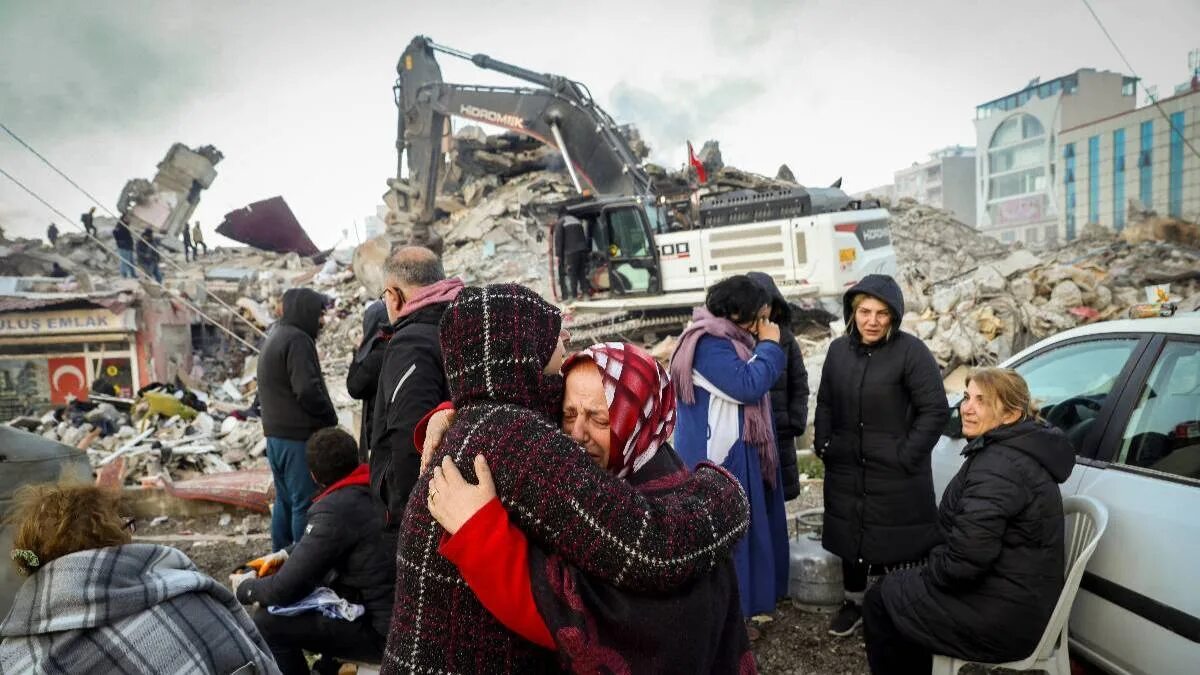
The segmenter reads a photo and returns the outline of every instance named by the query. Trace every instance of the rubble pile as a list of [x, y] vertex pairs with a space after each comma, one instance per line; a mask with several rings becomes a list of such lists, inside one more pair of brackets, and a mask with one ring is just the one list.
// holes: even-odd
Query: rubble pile
[[[997, 363], [1039, 339], [1085, 323], [1127, 317], [1131, 306], [1148, 301], [1144, 288], [1170, 283], [1172, 297], [1183, 300], [1200, 292], [1200, 250], [1175, 241], [1146, 237], [1143, 231], [1156, 225], [1133, 224], [1121, 238], [1105, 228], [1088, 228], [1079, 239], [1055, 249], [1038, 252], [1007, 246], [954, 220], [950, 213], [905, 199], [891, 207], [893, 236], [907, 305], [902, 327], [927, 341], [944, 371], [963, 365], [988, 365]], [[1171, 225], [1179, 232], [1192, 232], [1184, 222]]]

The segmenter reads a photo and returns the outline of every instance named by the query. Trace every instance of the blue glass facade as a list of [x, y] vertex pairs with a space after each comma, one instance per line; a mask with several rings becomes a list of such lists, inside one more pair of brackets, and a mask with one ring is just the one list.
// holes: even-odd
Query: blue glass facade
[[1171, 131], [1169, 150], [1168, 199], [1168, 212], [1171, 217], [1182, 217], [1183, 168], [1184, 158], [1183, 152], [1184, 112], [1178, 112], [1170, 115]]
[[1100, 163], [1099, 136], [1093, 136], [1088, 139], [1088, 223], [1098, 223], [1100, 214]]
[[1138, 162], [1139, 180], [1139, 199], [1144, 206], [1149, 209], [1153, 208], [1152, 158], [1153, 136], [1153, 121], [1146, 121], [1140, 125], [1140, 149]]
[[1125, 129], [1120, 129], [1113, 132], [1113, 224], [1115, 229], [1118, 233], [1124, 228], [1126, 212], [1125, 203]]
[[1074, 144], [1067, 144], [1063, 146], [1065, 168], [1064, 175], [1065, 188], [1066, 240], [1070, 241], [1075, 239], [1076, 233], [1076, 196], [1075, 173], [1076, 166]]

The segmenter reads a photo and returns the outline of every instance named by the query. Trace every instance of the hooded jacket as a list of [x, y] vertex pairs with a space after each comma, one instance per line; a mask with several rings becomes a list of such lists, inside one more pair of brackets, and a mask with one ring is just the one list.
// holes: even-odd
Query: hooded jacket
[[[862, 564], [893, 565], [922, 559], [938, 540], [930, 454], [950, 416], [939, 367], [923, 341], [898, 329], [905, 305], [898, 284], [889, 276], [869, 275], [844, 295], [844, 313], [849, 332], [831, 343], [823, 367], [815, 417], [814, 446], [825, 462], [823, 545], [842, 559]], [[866, 294], [885, 302], [892, 315], [892, 331], [877, 344], [864, 345], [854, 323], [852, 301], [857, 294]]]
[[565, 256], [590, 250], [584, 225], [576, 216], [565, 215], [555, 228], [555, 253], [557, 258], [562, 260]]
[[1064, 514], [1059, 485], [1068, 478], [1075, 464], [1072, 446], [1061, 431], [1043, 422], [1029, 419], [994, 429], [966, 445], [965, 462], [944, 493], [938, 515], [938, 526], [943, 543], [932, 549], [926, 567], [903, 570], [884, 577], [881, 589], [886, 607], [897, 628], [914, 641], [937, 653], [989, 662], [1001, 662], [1025, 658], [1037, 644], [1061, 592], [1065, 575]]
[[[528, 289], [512, 284], [465, 289], [447, 309], [440, 330], [448, 388], [458, 414], [431, 461], [435, 465], [450, 456], [469, 482], [477, 482], [472, 461], [477, 452], [487, 459], [501, 503], [532, 544], [558, 556], [584, 573], [623, 589], [663, 593], [683, 586], [727, 562], [730, 549], [747, 529], [747, 504], [738, 484], [728, 473], [710, 465], [702, 466], [671, 494], [649, 496], [599, 468], [575, 442], [560, 432], [556, 420], [561, 407], [561, 376], [543, 374], [556, 346], [561, 322], [558, 310]], [[446, 533], [428, 513], [430, 471], [417, 481], [399, 531], [396, 602], [382, 672], [513, 673], [561, 672], [555, 656], [503, 627], [477, 600], [454, 565], [437, 550]]]
[[761, 272], [751, 272], [746, 275], [771, 294], [772, 317], [777, 317], [780, 330], [779, 344], [786, 354], [787, 365], [772, 387], [770, 393], [775, 430], [778, 437], [779, 459], [785, 498], [789, 500], [799, 496], [799, 479], [794, 442], [795, 437], [802, 436], [807, 428], [808, 403], [810, 392], [807, 372], [799, 345], [789, 328], [791, 313], [790, 307], [771, 276]]
[[74, 675], [78, 673], [230, 673], [251, 663], [257, 673], [278, 673], [274, 658], [255, 626], [229, 590], [198, 571], [186, 555], [174, 548], [136, 542], [122, 546], [80, 551], [52, 560], [23, 583], [0, 630], [0, 672]]
[[368, 461], [373, 425], [373, 415], [379, 380], [387, 345], [394, 331], [388, 320], [387, 309], [382, 301], [375, 301], [364, 311], [363, 326], [363, 339], [347, 371], [346, 386], [350, 396], [363, 402], [361, 416], [359, 438], [359, 460], [364, 463]]
[[296, 288], [283, 293], [283, 316], [267, 336], [260, 353], [257, 369], [258, 391], [264, 434], [269, 437], [306, 441], [313, 432], [337, 424], [337, 417], [326, 387], [316, 347], [316, 341], [326, 298], [312, 289]]

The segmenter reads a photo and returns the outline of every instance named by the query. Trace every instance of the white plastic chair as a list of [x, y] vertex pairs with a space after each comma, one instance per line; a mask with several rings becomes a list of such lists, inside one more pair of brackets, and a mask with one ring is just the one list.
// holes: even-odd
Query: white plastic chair
[[1068, 632], [1069, 614], [1086, 566], [1107, 526], [1108, 514], [1106, 507], [1096, 499], [1084, 496], [1070, 496], [1063, 499], [1064, 513], [1067, 519], [1066, 554], [1065, 559], [1067, 576], [1060, 596], [1041, 639], [1032, 653], [1022, 660], [997, 664], [989, 664], [936, 654], [933, 659], [932, 675], [956, 675], [963, 666], [974, 663], [989, 669], [1002, 668], [1019, 671], [1030, 670], [1041, 670], [1053, 675], [1067, 675], [1071, 673], [1068, 654]]

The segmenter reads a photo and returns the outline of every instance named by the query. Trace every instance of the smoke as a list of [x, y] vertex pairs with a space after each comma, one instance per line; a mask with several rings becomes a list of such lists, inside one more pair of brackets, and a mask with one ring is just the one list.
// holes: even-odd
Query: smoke
[[743, 78], [730, 78], [721, 80], [676, 81], [653, 91], [622, 81], [613, 87], [610, 97], [614, 117], [619, 120], [634, 122], [651, 149], [651, 160], [664, 165], [678, 155], [689, 139], [698, 141], [713, 134], [721, 122], [731, 118], [735, 112], [752, 103], [767, 91], [766, 85], [758, 80]]

